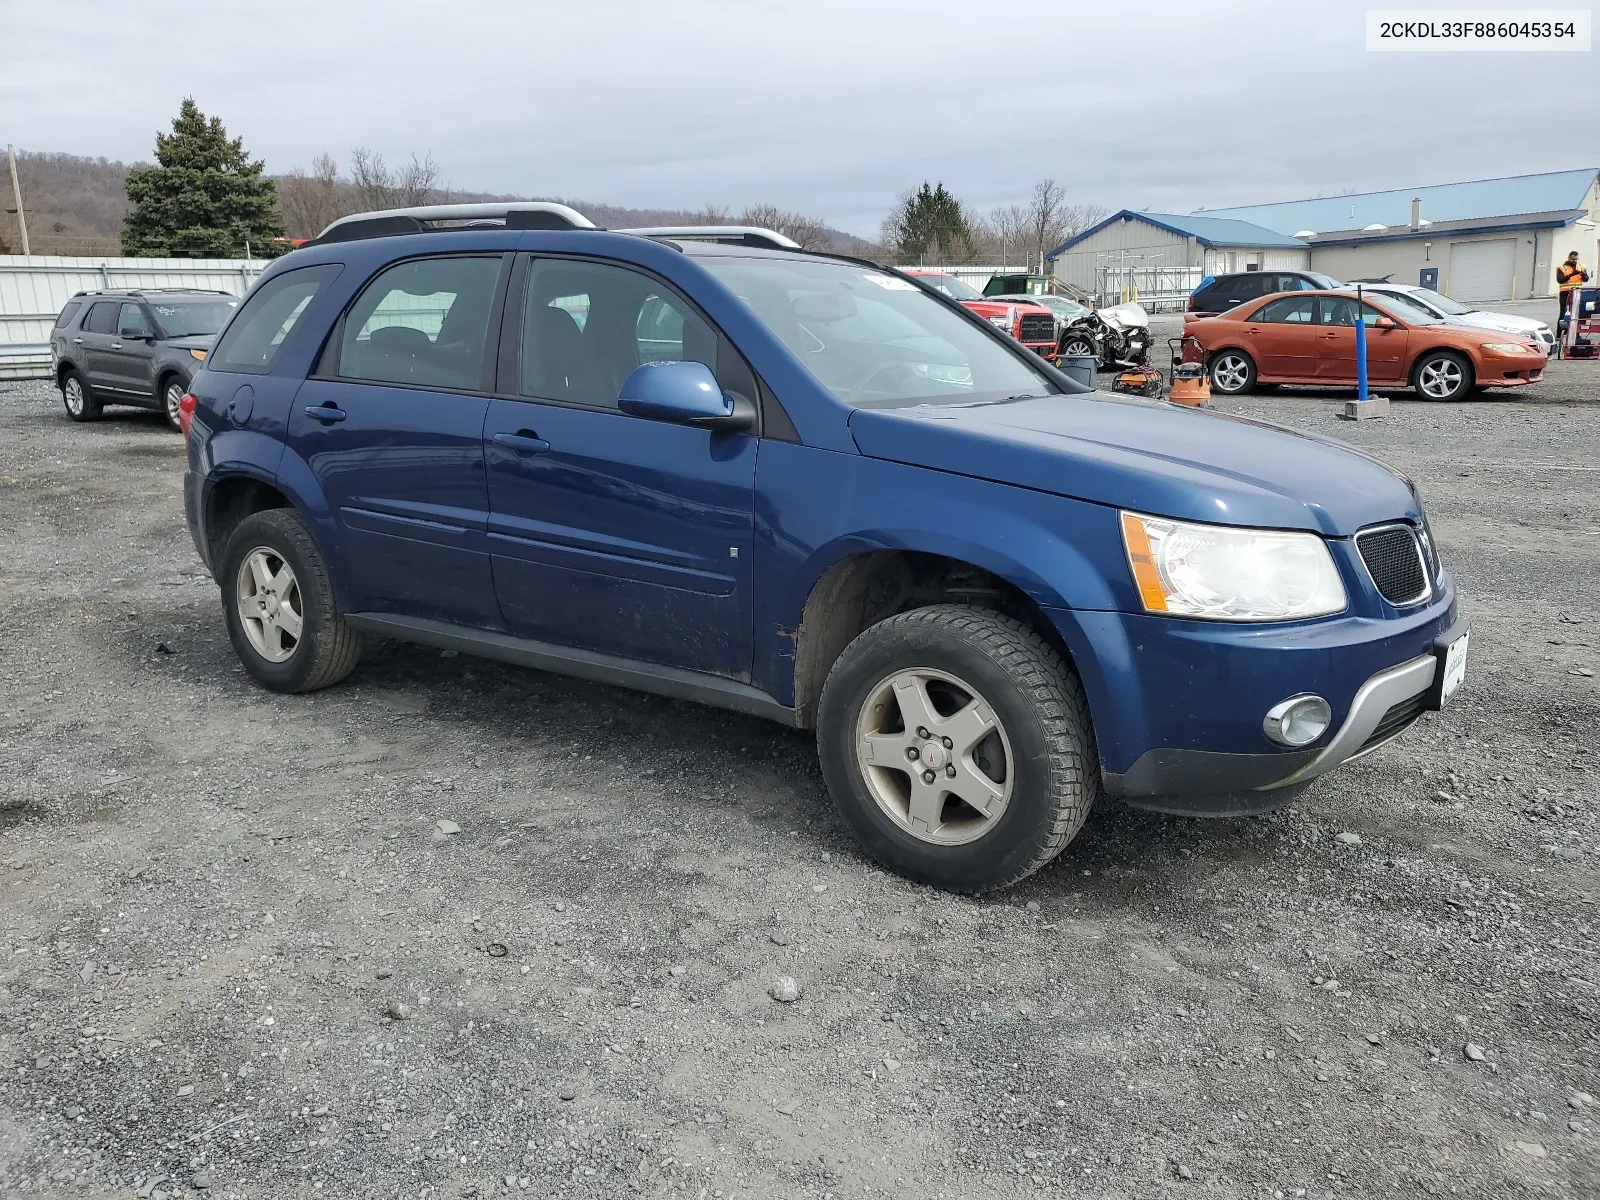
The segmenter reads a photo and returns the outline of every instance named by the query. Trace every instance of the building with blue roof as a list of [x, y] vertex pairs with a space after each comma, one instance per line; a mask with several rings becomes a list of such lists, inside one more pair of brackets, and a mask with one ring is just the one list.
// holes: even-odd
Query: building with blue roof
[[1555, 295], [1554, 267], [1573, 249], [1594, 274], [1600, 259], [1600, 168], [1587, 168], [1283, 202], [1198, 210], [1183, 216], [1123, 210], [1065, 243], [1050, 254], [1058, 276], [1090, 292], [1108, 290], [1108, 300], [1141, 283], [1168, 290], [1179, 283], [1177, 266], [1202, 275], [1251, 270], [1310, 269], [1345, 280], [1380, 279], [1433, 286], [1459, 300], [1473, 303]]

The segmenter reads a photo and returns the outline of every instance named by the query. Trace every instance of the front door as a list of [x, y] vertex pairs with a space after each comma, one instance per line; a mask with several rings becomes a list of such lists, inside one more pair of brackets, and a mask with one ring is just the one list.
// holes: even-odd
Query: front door
[[1317, 364], [1317, 335], [1315, 298], [1310, 294], [1282, 297], [1268, 302], [1245, 321], [1246, 346], [1251, 350], [1260, 377], [1280, 381], [1299, 381], [1315, 379]]
[[[1319, 323], [1317, 330], [1317, 378], [1319, 382], [1354, 384], [1357, 380], [1355, 328], [1357, 301], [1353, 298], [1321, 295], [1318, 299]], [[1362, 302], [1361, 311], [1366, 330], [1369, 382], [1376, 384], [1391, 384], [1403, 382], [1403, 370], [1408, 334], [1399, 324], [1389, 329], [1375, 328], [1375, 322], [1386, 315]]]
[[488, 493], [483, 452], [483, 432], [491, 376], [485, 351], [507, 257], [490, 255], [423, 258], [392, 265], [367, 285], [342, 319], [318, 369], [295, 396], [288, 423], [288, 449], [308, 465], [336, 520], [339, 549], [335, 566], [350, 611], [386, 612], [488, 628], [500, 627], [485, 539]]
[[153, 339], [155, 332], [142, 306], [135, 302], [124, 302], [119, 307], [115, 334], [104, 352], [108, 385], [122, 392], [153, 397], [155, 386], [153, 370], [155, 354]]
[[695, 360], [711, 365], [727, 388], [733, 352], [692, 304], [656, 278], [626, 266], [572, 259], [534, 259], [528, 264], [521, 308], [508, 313], [503, 340], [514, 341], [521, 351], [505, 357], [499, 391], [523, 398], [492, 400], [483, 436], [489, 483], [489, 539], [496, 590], [507, 627], [540, 641], [748, 680], [751, 666], [750, 583], [756, 438], [627, 416], [616, 408], [623, 379], [645, 360]]

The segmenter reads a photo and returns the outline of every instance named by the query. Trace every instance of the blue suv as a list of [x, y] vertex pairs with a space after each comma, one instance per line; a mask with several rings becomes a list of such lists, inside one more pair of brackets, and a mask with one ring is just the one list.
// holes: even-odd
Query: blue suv
[[975, 893], [1012, 884], [1062, 851], [1100, 795], [1171, 814], [1237, 815], [1280, 807], [1325, 772], [1386, 742], [1447, 699], [1463, 676], [1468, 636], [1413, 484], [1383, 463], [1322, 438], [1150, 400], [1088, 392], [989, 324], [915, 279], [864, 260], [802, 251], [776, 233], [746, 228], [604, 231], [559, 204], [433, 206], [346, 218], [269, 268], [230, 320], [185, 398], [187, 523], [220, 589], [228, 631], [242, 663], [266, 688], [295, 693], [336, 684], [356, 667], [363, 635], [397, 638], [726, 707], [815, 731], [823, 775], [839, 810], [870, 853], [893, 870], [944, 888]]

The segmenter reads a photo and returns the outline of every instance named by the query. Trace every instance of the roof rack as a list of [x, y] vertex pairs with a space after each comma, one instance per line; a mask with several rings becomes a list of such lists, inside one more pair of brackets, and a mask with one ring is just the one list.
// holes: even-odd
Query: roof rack
[[771, 249], [803, 249], [798, 243], [777, 231], [753, 226], [708, 226], [672, 226], [617, 229], [613, 231], [640, 236], [681, 239], [743, 245]]
[[598, 228], [587, 218], [567, 205], [550, 202], [490, 202], [432, 205], [354, 214], [333, 222], [306, 245], [317, 245], [385, 236], [392, 236], [456, 228], [501, 226], [514, 229], [589, 230]]
[[75, 293], [73, 298], [84, 296], [110, 295], [140, 297], [153, 294], [177, 293], [232, 296], [235, 294], [222, 289], [213, 289], [182, 287], [162, 288], [110, 289], [111, 288], [81, 290]]

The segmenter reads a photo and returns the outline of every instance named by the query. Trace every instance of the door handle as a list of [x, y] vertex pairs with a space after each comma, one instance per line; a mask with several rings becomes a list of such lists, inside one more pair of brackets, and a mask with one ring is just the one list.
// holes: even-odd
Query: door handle
[[548, 452], [551, 447], [548, 441], [537, 436], [536, 432], [529, 430], [521, 430], [514, 434], [504, 432], [495, 434], [492, 439], [495, 444], [512, 450], [520, 456], [525, 456]]
[[111, 348], [115, 349], [119, 349], [123, 348], [122, 342], [111, 342]]
[[81, 337], [74, 337], [74, 342], [81, 345], [84, 339]]
[[330, 402], [320, 406], [306, 406], [303, 412], [314, 419], [328, 424], [345, 421], [347, 413]]

